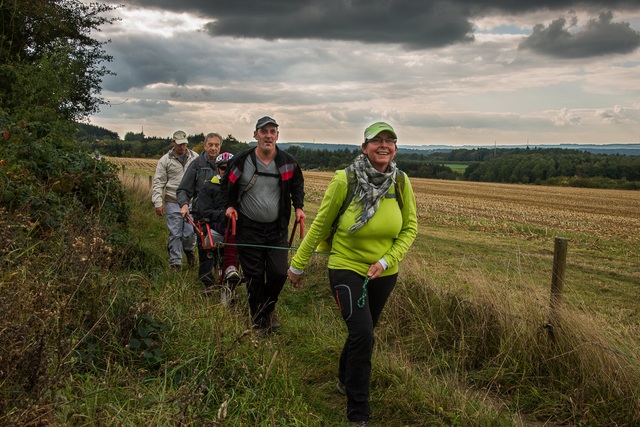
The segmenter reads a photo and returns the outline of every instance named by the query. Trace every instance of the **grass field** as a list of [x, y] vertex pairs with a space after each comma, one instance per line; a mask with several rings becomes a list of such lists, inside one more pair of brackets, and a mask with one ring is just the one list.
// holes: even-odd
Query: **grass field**
[[[639, 390], [640, 380], [640, 315], [637, 302], [640, 297], [640, 237], [640, 192], [411, 179], [418, 205], [420, 234], [402, 264], [398, 286], [392, 295], [378, 329], [372, 381], [372, 403], [376, 426], [451, 425], [521, 426], [564, 425], [636, 425], [640, 420]], [[285, 381], [286, 392], [270, 388], [271, 393], [284, 394], [289, 403], [304, 401], [305, 422], [278, 424], [264, 419], [251, 425], [341, 425], [344, 401], [334, 396], [335, 366], [344, 332], [326, 288], [325, 258], [317, 254], [306, 274], [306, 287], [303, 291], [284, 290], [279, 311], [286, 327], [260, 350], [267, 374]], [[569, 238], [562, 313], [559, 318], [550, 319], [549, 302], [555, 237]], [[305, 172], [307, 227], [313, 217], [332, 173]], [[196, 302], [187, 309], [181, 301], [193, 299], [186, 283], [179, 285], [180, 301], [168, 295], [171, 316], [201, 319], [213, 313], [188, 313], [205, 309]], [[111, 159], [139, 177], [132, 180], [144, 189], [155, 168], [156, 160]], [[232, 390], [236, 413], [228, 420], [244, 420], [257, 409], [247, 407], [238, 388]], [[271, 401], [275, 415], [290, 411]], [[242, 330], [243, 317], [231, 317], [236, 329]], [[146, 235], [162, 246], [163, 235]], [[549, 321], [557, 336], [548, 341]], [[229, 316], [215, 309], [214, 316]], [[243, 352], [240, 359], [253, 357]], [[228, 323], [215, 328], [231, 328]]]
[[456, 163], [447, 163], [443, 165], [447, 167], [449, 167], [453, 171], [458, 173], [463, 174], [466, 169], [468, 165], [464, 164]]

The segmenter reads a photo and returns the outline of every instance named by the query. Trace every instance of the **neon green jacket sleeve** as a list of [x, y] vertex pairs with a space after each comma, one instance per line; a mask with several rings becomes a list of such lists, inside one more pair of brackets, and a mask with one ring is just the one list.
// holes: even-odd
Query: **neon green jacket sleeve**
[[343, 202], [346, 197], [348, 187], [346, 173], [344, 170], [337, 170], [335, 173], [325, 193], [317, 214], [307, 233], [291, 261], [291, 266], [298, 269], [302, 270], [306, 267], [313, 252], [323, 239], [329, 232], [335, 218], [338, 214]]

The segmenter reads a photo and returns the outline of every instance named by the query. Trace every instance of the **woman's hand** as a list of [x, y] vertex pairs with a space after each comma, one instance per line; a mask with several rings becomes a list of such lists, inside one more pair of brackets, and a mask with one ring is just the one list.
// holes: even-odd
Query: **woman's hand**
[[384, 270], [384, 268], [380, 262], [376, 262], [376, 263], [371, 265], [368, 270], [367, 275], [368, 276], [372, 279], [374, 279], [380, 276]]
[[291, 282], [294, 288], [303, 288], [302, 280], [303, 274], [297, 274], [292, 272], [291, 269], [288, 269], [287, 274], [288, 278]]

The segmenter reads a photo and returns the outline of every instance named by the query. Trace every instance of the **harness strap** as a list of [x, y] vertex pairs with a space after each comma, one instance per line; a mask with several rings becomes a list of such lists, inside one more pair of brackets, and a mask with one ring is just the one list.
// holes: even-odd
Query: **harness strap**
[[266, 176], [275, 178], [280, 179], [282, 175], [258, 171], [257, 158], [256, 159], [255, 149], [250, 152], [250, 157], [255, 169], [251, 179], [247, 185], [242, 192], [238, 197], [238, 201], [240, 201], [244, 193], [250, 190], [255, 184], [257, 180], [258, 176]]

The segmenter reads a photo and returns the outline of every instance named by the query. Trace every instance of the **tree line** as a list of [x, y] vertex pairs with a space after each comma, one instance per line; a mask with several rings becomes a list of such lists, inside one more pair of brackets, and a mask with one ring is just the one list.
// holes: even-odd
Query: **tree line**
[[[506, 150], [497, 156], [490, 156], [484, 160], [471, 162], [464, 171], [464, 179], [470, 181], [574, 186], [581, 187], [623, 189], [640, 189], [640, 156], [632, 156], [590, 153], [577, 150], [561, 149], [542, 149], [532, 150], [514, 149]], [[474, 153], [481, 156], [487, 153]]]
[[[487, 182], [625, 189], [640, 189], [640, 156], [633, 156], [610, 154], [596, 154], [578, 150], [559, 148], [522, 148], [495, 148], [457, 149], [446, 152], [424, 153], [403, 153], [401, 149], [396, 156], [396, 162], [399, 168], [407, 173], [410, 177]], [[128, 132], [124, 140], [118, 140], [117, 134], [105, 137], [107, 131], [101, 128], [92, 133], [88, 125], [82, 125], [83, 132], [76, 135], [80, 142], [87, 145], [87, 149], [98, 146], [103, 154], [116, 157], [158, 158], [171, 148], [170, 138], [147, 137], [140, 133]], [[292, 145], [285, 149], [295, 157], [304, 169], [328, 171], [344, 168], [360, 153], [360, 147], [335, 149], [313, 149]], [[252, 146], [229, 135], [223, 139], [222, 150], [233, 154]], [[190, 147], [200, 153], [205, 134], [201, 133], [189, 137]], [[464, 172], [451, 169], [453, 164], [463, 165]]]

